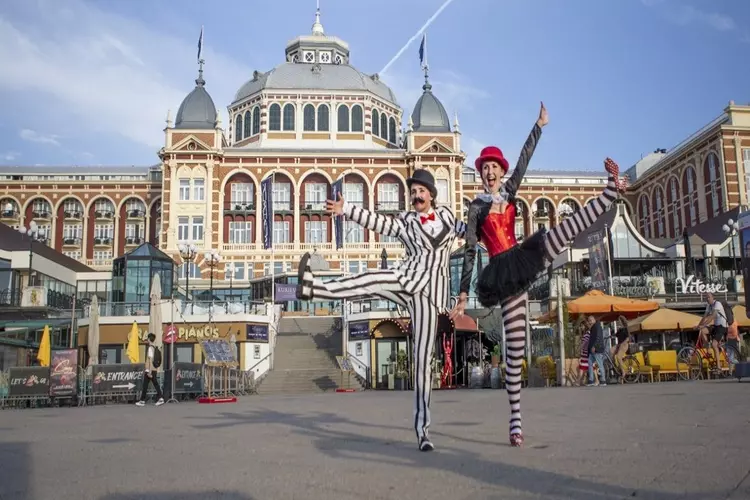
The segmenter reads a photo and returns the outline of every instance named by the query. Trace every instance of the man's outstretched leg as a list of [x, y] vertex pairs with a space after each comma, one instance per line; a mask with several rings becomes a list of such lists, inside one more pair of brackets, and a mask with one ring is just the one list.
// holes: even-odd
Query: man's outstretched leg
[[415, 407], [414, 416], [414, 423], [418, 441], [419, 451], [432, 451], [434, 446], [429, 438], [428, 432], [430, 424], [430, 401], [433, 382], [432, 364], [431, 363], [437, 330], [438, 309], [427, 295], [421, 293], [412, 297], [409, 307], [412, 319], [413, 343]]
[[375, 270], [351, 276], [347, 276], [324, 282], [318, 278], [314, 278], [309, 266], [310, 253], [306, 253], [300, 261], [298, 272], [297, 299], [302, 300], [340, 300], [371, 296], [384, 298], [395, 302], [403, 306], [407, 304], [408, 295], [404, 292], [400, 280], [400, 275], [392, 270]]

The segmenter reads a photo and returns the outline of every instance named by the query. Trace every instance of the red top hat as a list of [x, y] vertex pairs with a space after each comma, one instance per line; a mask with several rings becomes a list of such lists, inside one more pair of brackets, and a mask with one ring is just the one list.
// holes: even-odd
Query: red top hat
[[494, 146], [489, 146], [482, 149], [482, 150], [479, 156], [475, 161], [475, 166], [477, 170], [481, 172], [482, 164], [486, 161], [490, 161], [490, 160], [498, 162], [503, 168], [506, 173], [509, 168], [509, 163], [505, 158], [502, 151], [498, 148]]

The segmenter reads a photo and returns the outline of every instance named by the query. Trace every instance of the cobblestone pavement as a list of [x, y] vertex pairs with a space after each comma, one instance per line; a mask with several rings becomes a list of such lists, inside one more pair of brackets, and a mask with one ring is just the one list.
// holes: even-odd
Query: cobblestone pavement
[[209, 405], [186, 403], [153, 407], [118, 406], [0, 411], [0, 498], [5, 499], [187, 500], [216, 498], [242, 500], [331, 499], [573, 499], [648, 498], [668, 500], [750, 499], [750, 384], [727, 381], [644, 384], [601, 388], [527, 389], [522, 395], [526, 448], [514, 449], [507, 445], [508, 404], [503, 390], [435, 391], [432, 398], [433, 419], [431, 433], [437, 449], [431, 453], [418, 453], [412, 427], [412, 393], [377, 392], [309, 395], [294, 397], [247, 396], [235, 404]]

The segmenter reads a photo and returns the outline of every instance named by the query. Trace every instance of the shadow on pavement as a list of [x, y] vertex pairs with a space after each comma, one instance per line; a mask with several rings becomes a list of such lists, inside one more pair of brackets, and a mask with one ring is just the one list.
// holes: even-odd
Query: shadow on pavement
[[[706, 492], [687, 494], [673, 494], [641, 488], [627, 488], [615, 485], [604, 484], [577, 477], [496, 461], [492, 462], [460, 448], [441, 446], [440, 441], [436, 442], [437, 450], [431, 453], [422, 453], [417, 450], [416, 438], [410, 441], [386, 439], [330, 429], [335, 424], [346, 424], [361, 428], [370, 427], [369, 423], [356, 422], [335, 413], [320, 413], [313, 415], [299, 415], [268, 410], [260, 410], [240, 413], [224, 412], [215, 417], [197, 417], [219, 421], [211, 424], [192, 425], [194, 428], [213, 429], [237, 426], [274, 423], [288, 426], [311, 440], [316, 448], [330, 457], [348, 460], [357, 459], [378, 463], [417, 468], [430, 468], [462, 475], [489, 485], [507, 488], [547, 498], [567, 498], [579, 500], [601, 500], [617, 498], [649, 498], [663, 500], [702, 500], [721, 496], [721, 492]], [[511, 450], [522, 453], [529, 450]]]
[[29, 446], [25, 443], [0, 443], [0, 499], [16, 499], [20, 500], [31, 498], [29, 479], [31, 468], [29, 452]]
[[211, 500], [215, 499], [228, 500], [254, 500], [254, 497], [235, 491], [230, 491], [210, 490], [212, 491], [198, 492], [193, 491], [187, 492], [170, 492], [154, 493], [148, 492], [128, 494], [110, 494], [99, 498], [99, 500]]

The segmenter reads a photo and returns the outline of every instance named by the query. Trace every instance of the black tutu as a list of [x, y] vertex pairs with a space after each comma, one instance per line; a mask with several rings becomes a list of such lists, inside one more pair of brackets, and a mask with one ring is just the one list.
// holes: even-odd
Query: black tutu
[[545, 267], [546, 252], [544, 242], [546, 230], [542, 229], [521, 243], [503, 252], [492, 257], [477, 279], [476, 291], [479, 302], [485, 307], [492, 307], [503, 302], [505, 299], [516, 296], [528, 289]]

